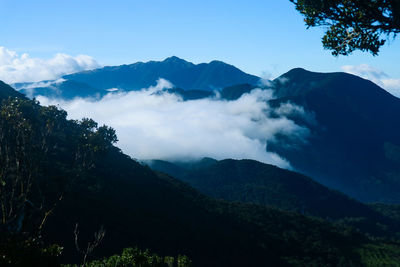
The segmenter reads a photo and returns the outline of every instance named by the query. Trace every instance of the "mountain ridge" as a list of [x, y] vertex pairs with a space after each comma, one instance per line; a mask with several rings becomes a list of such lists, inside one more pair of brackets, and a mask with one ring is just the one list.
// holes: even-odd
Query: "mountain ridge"
[[9, 97], [17, 97], [24, 98], [26, 97], [22, 94], [18, 92], [13, 88], [9, 85], [0, 80], [0, 102], [3, 100], [8, 98]]
[[[97, 69], [84, 71], [63, 76], [66, 81], [59, 83], [54, 83], [47, 87], [36, 86], [35, 83], [23, 83], [15, 84], [16, 88], [32, 95], [36, 96], [41, 94], [48, 97], [59, 97], [69, 99], [75, 97], [102, 96], [108, 93], [107, 89], [113, 88], [117, 88], [121, 91], [125, 91], [140, 90], [155, 85], [158, 79], [162, 78], [167, 80], [173, 84], [175, 88], [180, 88], [184, 90], [197, 90], [212, 91], [242, 83], [257, 84], [261, 78], [246, 73], [232, 65], [220, 61], [214, 60], [207, 63], [194, 64], [178, 57], [173, 56], [161, 61], [138, 62], [130, 64], [125, 64], [117, 66], [106, 66]], [[80, 91], [75, 88], [74, 84], [79, 84], [81, 88]], [[70, 87], [67, 83], [72, 83]]]
[[[93, 75], [95, 73], [106, 71], [114, 71], [118, 70], [123, 71], [127, 71], [127, 68], [142, 71], [140, 68], [149, 67], [158, 77], [153, 77], [153, 83], [159, 78], [165, 78], [176, 86], [188, 90], [204, 90], [211, 91], [215, 89], [237, 84], [236, 81], [241, 80], [251, 83], [257, 83], [260, 78], [252, 75], [246, 74], [234, 66], [220, 61], [214, 60], [207, 63], [203, 63], [195, 64], [175, 56], [171, 56], [162, 61], [157, 61], [139, 62], [131, 64], [118, 66], [110, 66], [98, 69], [63, 76], [63, 78], [87, 82], [85, 78], [78, 77], [76, 76], [87, 74]], [[214, 71], [219, 71], [220, 68], [224, 68], [227, 73], [223, 75], [233, 75], [228, 73], [231, 72], [242, 77], [238, 78], [233, 76], [233, 81], [228, 81], [230, 77], [224, 78], [220, 81], [203, 81], [207, 78], [207, 80], [218, 79], [215, 77], [206, 77], [210, 75], [216, 75]], [[134, 88], [130, 85], [122, 89], [129, 90], [137, 90], [151, 86], [153, 84], [148, 82]], [[185, 76], [188, 75], [192, 77], [183, 77], [176, 81], [175, 79], [177, 78], [173, 72], [177, 70], [187, 72], [179, 75]], [[112, 87], [102, 85], [98, 88], [106, 89], [105, 87], [111, 88]], [[162, 68], [168, 68], [168, 71], [167, 71]]]
[[398, 147], [400, 143], [400, 125], [396, 124], [400, 111], [400, 100], [372, 82], [351, 74], [343, 73], [323, 73], [309, 72], [303, 69], [294, 69], [284, 74], [272, 82], [277, 98], [270, 101], [272, 106], [278, 106], [282, 103], [290, 102], [303, 107], [307, 112], [314, 114], [317, 124], [313, 125], [293, 117], [298, 124], [307, 126], [312, 133], [308, 144], [301, 144], [299, 149], [288, 149], [282, 145], [270, 143], [269, 148], [289, 160], [296, 169], [324, 184], [337, 189], [364, 201], [389, 201], [400, 202], [399, 196], [395, 192], [400, 185], [399, 169], [386, 157], [387, 143]]

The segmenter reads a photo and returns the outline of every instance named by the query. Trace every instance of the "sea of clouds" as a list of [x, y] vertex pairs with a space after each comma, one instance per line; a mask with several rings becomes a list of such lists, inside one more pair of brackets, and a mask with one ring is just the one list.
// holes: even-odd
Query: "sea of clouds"
[[286, 168], [291, 168], [289, 162], [274, 153], [268, 151], [267, 143], [275, 140], [278, 134], [296, 138], [307, 138], [308, 130], [298, 125], [286, 116], [292, 112], [299, 113], [299, 107], [287, 103], [275, 112], [267, 103], [272, 97], [272, 91], [256, 89], [234, 101], [226, 101], [217, 97], [195, 100], [185, 101], [178, 95], [166, 92], [156, 93], [173, 86], [165, 79], [159, 79], [156, 86], [137, 91], [127, 92], [111, 92], [99, 100], [79, 98], [69, 101], [58, 99], [50, 99], [42, 96], [36, 97], [43, 105], [57, 105], [67, 111], [69, 118], [74, 119], [89, 117], [102, 124], [106, 124], [116, 129], [119, 140], [118, 145], [124, 152], [133, 157], [139, 159], [192, 160], [208, 157], [219, 159], [231, 158], [238, 159], [252, 159]]

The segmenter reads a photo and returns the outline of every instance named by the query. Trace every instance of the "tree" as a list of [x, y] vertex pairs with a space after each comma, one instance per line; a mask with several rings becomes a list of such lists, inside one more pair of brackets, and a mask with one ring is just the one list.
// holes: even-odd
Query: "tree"
[[321, 26], [327, 29], [322, 39], [323, 47], [331, 51], [334, 56], [351, 54], [353, 51], [358, 50], [369, 52], [375, 56], [379, 53], [379, 49], [391, 38], [395, 38], [400, 31], [400, 0], [289, 0], [294, 3], [296, 8], [305, 18], [304, 20], [308, 28]]
[[[99, 158], [114, 148], [112, 144], [117, 141], [115, 130], [106, 126], [98, 127], [97, 123], [89, 119], [78, 121], [67, 120], [67, 113], [53, 106], [47, 107], [41, 107], [37, 101], [17, 97], [4, 100], [0, 103], [0, 265], [27, 266], [26, 262], [34, 262], [39, 261], [43, 258], [55, 260], [61, 252], [61, 247], [55, 246], [48, 247], [41, 238], [46, 221], [53, 212], [58, 204], [68, 192], [89, 184], [95, 188], [94, 183], [88, 182], [89, 173]], [[104, 234], [101, 230], [96, 236], [95, 242], [89, 243], [84, 255], [89, 254], [97, 245]]]
[[[0, 266], [36, 266], [39, 261], [41, 266], [56, 266], [58, 257], [63, 249], [58, 246], [44, 246], [41, 237], [42, 230], [48, 217], [53, 211], [62, 196], [57, 195], [57, 200], [45, 198], [39, 185], [41, 174], [40, 169], [50, 149], [49, 137], [57, 125], [48, 120], [46, 116], [38, 116], [43, 110], [36, 102], [18, 98], [11, 98], [2, 102], [0, 106]], [[49, 107], [48, 113], [66, 117], [66, 113]]]
[[[0, 204], [1, 208], [0, 215], [0, 228], [3, 232], [17, 233], [21, 232], [28, 215], [32, 216], [33, 211], [44, 210], [30, 199], [30, 194], [38, 173], [39, 163], [41, 161], [43, 153], [39, 152], [43, 142], [43, 132], [37, 131], [37, 118], [32, 114], [36, 114], [38, 107], [26, 101], [15, 98], [2, 105], [0, 109]], [[28, 112], [32, 115], [29, 119], [24, 115], [24, 111]], [[37, 226], [40, 227], [41, 223], [37, 221]], [[30, 212], [26, 212], [29, 208]]]

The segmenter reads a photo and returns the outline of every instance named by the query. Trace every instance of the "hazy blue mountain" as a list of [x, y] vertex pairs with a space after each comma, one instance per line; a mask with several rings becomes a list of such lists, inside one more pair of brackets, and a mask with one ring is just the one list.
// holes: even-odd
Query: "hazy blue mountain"
[[103, 95], [109, 91], [104, 90], [103, 92], [84, 83], [78, 82], [71, 80], [65, 80], [65, 81], [53, 83], [50, 82], [50, 84], [46, 86], [41, 86], [30, 88], [23, 87], [23, 85], [13, 85], [17, 88], [20, 87], [19, 92], [31, 97], [40, 95], [52, 98], [56, 98], [57, 97], [65, 99], [71, 99], [77, 97], [99, 97]]
[[228, 100], [234, 100], [238, 99], [242, 95], [249, 92], [257, 87], [255, 84], [239, 84], [237, 85], [231, 86], [224, 88], [220, 91], [220, 94], [221, 98]]
[[183, 100], [193, 100], [207, 98], [216, 96], [214, 95], [216, 94], [212, 91], [196, 90], [186, 90], [179, 88], [173, 88], [171, 89], [166, 89], [162, 91], [157, 92], [157, 94], [164, 94], [162, 93], [175, 94], [181, 96]]
[[160, 62], [152, 61], [144, 63], [140, 62], [134, 64], [103, 68], [64, 76], [65, 79], [85, 83], [98, 89], [119, 88], [126, 90], [137, 90], [148, 87], [155, 84], [158, 78], [162, 78], [171, 82], [174, 86], [188, 90], [206, 90], [210, 91], [241, 83], [246, 83], [255, 84], [259, 81], [258, 77], [251, 75], [245, 73], [233, 66], [220, 61], [213, 61], [209, 63], [194, 64], [174, 56], [166, 59]]
[[218, 97], [225, 100], [236, 100], [244, 94], [249, 92], [257, 87], [256, 85], [244, 84], [239, 84], [232, 86], [226, 87], [218, 91], [193, 90], [186, 90], [179, 88], [166, 89], [157, 93], [161, 93], [160, 94], [164, 92], [176, 94], [182, 97], [183, 100], [192, 100], [206, 98], [214, 97]]
[[[51, 83], [43, 87], [38, 83], [21, 83], [13, 85], [18, 89], [20, 89], [24, 92], [33, 93], [34, 96], [41, 94], [46, 96], [67, 98], [93, 96], [101, 96], [107, 93], [107, 89], [117, 88], [121, 91], [139, 90], [145, 88], [155, 85], [158, 79], [162, 78], [171, 82], [175, 88], [181, 88], [185, 90], [199, 90], [208, 91], [219, 90], [226, 87], [244, 83], [257, 84], [260, 78], [252, 75], [247, 74], [235, 67], [220, 61], [212, 61], [208, 63], [194, 64], [174, 56], [161, 61], [138, 62], [130, 65], [112, 66], [108, 66], [103, 68], [71, 74], [62, 77], [65, 81], [56, 83], [56, 82]], [[44, 85], [49, 83], [49, 81], [45, 81]]]
[[400, 149], [400, 99], [393, 96], [372, 82], [347, 73], [320, 73], [310, 72], [303, 69], [294, 69], [274, 80], [276, 100], [271, 101], [272, 105], [277, 105], [288, 101], [302, 106], [315, 117], [317, 124], [311, 124], [298, 118], [292, 118], [300, 124], [306, 125], [313, 132], [307, 144], [287, 145], [288, 139], [269, 144], [270, 148], [289, 160], [296, 169], [314, 178], [320, 182], [338, 189], [363, 201], [383, 201], [400, 203], [400, 171], [399, 167]]

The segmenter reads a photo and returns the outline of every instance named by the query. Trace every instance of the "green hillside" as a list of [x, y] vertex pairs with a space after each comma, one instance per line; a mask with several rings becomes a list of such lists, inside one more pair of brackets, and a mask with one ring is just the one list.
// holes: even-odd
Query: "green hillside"
[[[397, 243], [391, 243], [390, 249], [386, 248], [387, 240], [374, 241], [350, 228], [291, 212], [250, 204], [224, 202], [207, 197], [185, 184], [171, 177], [155, 173], [122, 153], [113, 144], [116, 140], [115, 131], [105, 126], [98, 126], [94, 121], [87, 119], [76, 121], [67, 120], [65, 112], [54, 107], [42, 107], [36, 102], [19, 98], [13, 98], [2, 102], [0, 117], [1, 148], [0, 153], [1, 226], [0, 245], [0, 263], [4, 266], [27, 266], [55, 266], [59, 263], [82, 263], [82, 255], [77, 253], [74, 241], [74, 230], [79, 223], [79, 239], [82, 244], [93, 240], [93, 233], [103, 226], [107, 234], [87, 260], [99, 259], [119, 253], [126, 247], [148, 248], [161, 256], [185, 254], [193, 261], [193, 266], [361, 266], [363, 258], [375, 257], [380, 250], [382, 261], [396, 259], [399, 250]], [[361, 254], [362, 249], [368, 245], [368, 253]], [[50, 243], [59, 245], [49, 247]]]
[[330, 189], [301, 174], [252, 160], [224, 160], [218, 161], [206, 158], [196, 162], [178, 162], [174, 163], [158, 160], [154, 160], [146, 162], [152, 169], [169, 174], [187, 183], [208, 196], [227, 201], [251, 203], [269, 207], [270, 206], [285, 210], [295, 211], [305, 215], [313, 216], [338, 222], [354, 227], [370, 235], [390, 237], [396, 236], [400, 238], [400, 218], [388, 215], [389, 211], [397, 212], [394, 207], [380, 204], [380, 207], [386, 207], [386, 212], [360, 202], [347, 196], [341, 192]]

